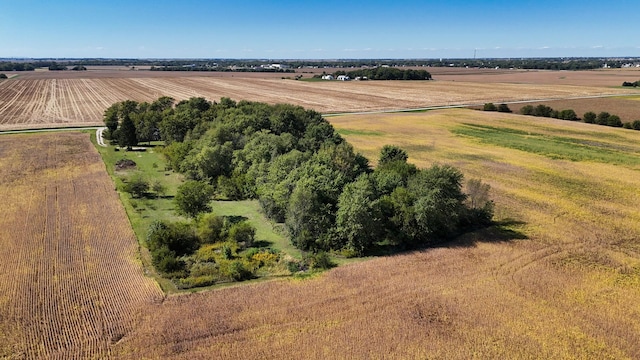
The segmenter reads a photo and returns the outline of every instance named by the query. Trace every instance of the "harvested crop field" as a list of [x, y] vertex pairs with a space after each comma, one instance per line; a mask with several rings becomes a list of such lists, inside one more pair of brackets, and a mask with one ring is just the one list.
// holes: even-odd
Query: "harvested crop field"
[[490, 83], [512, 83], [569, 85], [593, 87], [593, 86], [614, 87], [620, 87], [624, 81], [633, 82], [640, 79], [640, 68], [610, 69], [603, 69], [572, 71], [538, 70], [485, 69], [469, 68], [428, 68], [434, 78], [444, 81], [460, 81]]
[[83, 358], [102, 358], [109, 355], [111, 347], [126, 337], [136, 325], [139, 311], [150, 304], [162, 301], [164, 295], [155, 281], [144, 276], [138, 258], [138, 245], [126, 215], [100, 157], [85, 133], [53, 133], [33, 135], [0, 135], [0, 196], [3, 200], [3, 214], [0, 218], [0, 337], [0, 358], [49, 358], [60, 359]]
[[524, 104], [513, 104], [509, 105], [510, 109], [515, 112], [519, 112], [522, 107], [526, 105], [531, 105], [535, 106], [541, 104], [551, 107], [556, 110], [573, 109], [581, 119], [586, 112], [590, 111], [597, 114], [601, 112], [608, 112], [619, 116], [623, 122], [631, 122], [635, 120], [640, 120], [640, 96], [629, 96], [627, 97], [615, 97], [584, 99], [577, 99], [546, 101]]
[[191, 295], [169, 296], [164, 303], [148, 306], [137, 329], [126, 342], [118, 343], [113, 353], [132, 358], [191, 358], [252, 359], [275, 358], [307, 359], [336, 358], [410, 359], [419, 358], [467, 359], [474, 358], [635, 358], [640, 352], [640, 303], [640, 212], [638, 208], [640, 180], [640, 132], [555, 120], [464, 110], [445, 110], [422, 113], [337, 116], [329, 119], [355, 147], [374, 160], [383, 144], [397, 144], [408, 150], [410, 161], [424, 168], [435, 162], [452, 164], [460, 168], [467, 178], [480, 178], [490, 184], [500, 226], [471, 234], [440, 247], [338, 267], [314, 279], [269, 282]]
[[152, 101], [161, 96], [170, 96], [178, 100], [194, 97], [203, 97], [213, 100], [229, 97], [235, 100], [246, 100], [272, 103], [293, 103], [325, 113], [354, 112], [401, 109], [460, 104], [481, 104], [487, 102], [501, 102], [537, 99], [549, 99], [610, 94], [638, 93], [634, 90], [566, 85], [495, 83], [448, 81], [417, 81], [309, 82], [284, 79], [258, 74], [225, 74], [221, 76], [204, 73], [162, 73], [147, 71], [100, 71], [86, 74], [71, 73], [33, 72], [0, 82], [0, 130], [49, 126], [101, 125], [103, 111], [111, 104], [128, 99], [139, 101]]

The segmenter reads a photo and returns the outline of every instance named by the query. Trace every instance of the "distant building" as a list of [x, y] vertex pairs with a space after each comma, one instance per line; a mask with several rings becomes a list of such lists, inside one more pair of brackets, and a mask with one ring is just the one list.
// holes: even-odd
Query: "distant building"
[[337, 78], [337, 80], [342, 81], [349, 81], [350, 79], [350, 77], [346, 75], [339, 75]]
[[263, 65], [260, 66], [265, 69], [280, 70], [284, 70], [288, 68], [289, 68], [289, 66], [284, 64], [280, 64], [274, 63], [273, 64]]
[[334, 79], [333, 75], [323, 75], [322, 78], [324, 80], [334, 80], [335, 78]]

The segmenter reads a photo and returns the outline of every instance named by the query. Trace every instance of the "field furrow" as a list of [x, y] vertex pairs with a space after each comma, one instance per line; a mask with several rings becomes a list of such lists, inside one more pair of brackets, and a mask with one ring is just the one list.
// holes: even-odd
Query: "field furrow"
[[0, 138], [0, 196], [8, 200], [7, 215], [0, 219], [0, 256], [10, 261], [0, 263], [0, 293], [4, 294], [1, 299], [0, 318], [0, 357], [50, 358], [55, 359], [86, 358], [102, 358], [108, 355], [111, 346], [131, 332], [138, 313], [144, 306], [158, 301], [163, 295], [156, 283], [143, 275], [140, 265], [136, 262], [137, 244], [126, 217], [99, 157], [89, 141], [87, 133], [17, 136], [5, 135]]
[[215, 101], [225, 96], [237, 101], [241, 100], [258, 101], [270, 103], [293, 103], [325, 113], [356, 112], [405, 109], [466, 104], [496, 103], [514, 101], [566, 99], [584, 96], [597, 96], [615, 94], [638, 94], [635, 90], [598, 86], [588, 86], [511, 83], [481, 82], [465, 82], [463, 77], [453, 81], [353, 81], [349, 82], [333, 81], [311, 82], [279, 78], [270, 73], [261, 77], [254, 74], [209, 74], [205, 73], [173, 74], [143, 71], [129, 72], [119, 71], [98, 76], [64, 73], [33, 73], [3, 82], [0, 88], [0, 129], [51, 126], [63, 123], [75, 125], [86, 124], [96, 125], [101, 123], [104, 110], [114, 103], [129, 99], [141, 102], [150, 102], [162, 96], [170, 96], [179, 101], [193, 97], [203, 97]]

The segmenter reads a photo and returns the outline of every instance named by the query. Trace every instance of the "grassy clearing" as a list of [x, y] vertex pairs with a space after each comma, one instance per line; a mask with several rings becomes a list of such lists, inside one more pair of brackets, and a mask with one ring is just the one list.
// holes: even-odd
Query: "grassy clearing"
[[269, 247], [288, 254], [297, 259], [301, 259], [302, 255], [301, 251], [294, 247], [284, 233], [284, 229], [280, 223], [275, 225], [266, 218], [262, 212], [259, 203], [255, 200], [245, 200], [243, 201], [212, 201], [212, 207], [213, 211], [216, 215], [223, 216], [236, 216], [245, 217], [256, 229], [255, 241], [259, 243], [262, 247]]

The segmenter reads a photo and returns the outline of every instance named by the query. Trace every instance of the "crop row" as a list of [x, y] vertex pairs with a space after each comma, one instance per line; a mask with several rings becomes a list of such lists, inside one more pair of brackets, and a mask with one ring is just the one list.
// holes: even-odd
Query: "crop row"
[[20, 354], [28, 358], [75, 358], [102, 357], [109, 353], [110, 346], [131, 331], [138, 311], [145, 305], [162, 299], [162, 294], [155, 282], [143, 276], [140, 265], [135, 262], [137, 251], [136, 242], [117, 197], [95, 151], [84, 134], [31, 135], [28, 139], [3, 137], [1, 147], [5, 150], [13, 147], [19, 149], [0, 159], [2, 165], [19, 163], [20, 159], [31, 158], [21, 166], [9, 166], [20, 175], [8, 178], [12, 182], [6, 184], [3, 176], [0, 195], [11, 199], [9, 215], [0, 221], [1, 256], [3, 261], [0, 265], [0, 290], [4, 295], [4, 305], [0, 311], [0, 328], [10, 328], [20, 335], [5, 355]]

